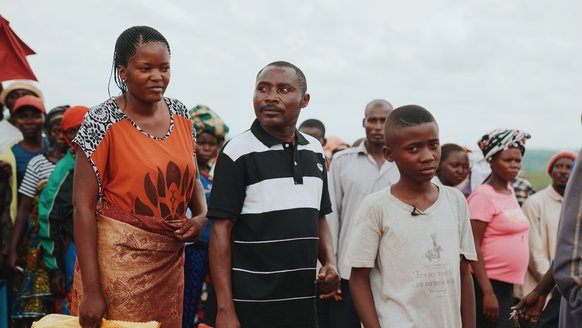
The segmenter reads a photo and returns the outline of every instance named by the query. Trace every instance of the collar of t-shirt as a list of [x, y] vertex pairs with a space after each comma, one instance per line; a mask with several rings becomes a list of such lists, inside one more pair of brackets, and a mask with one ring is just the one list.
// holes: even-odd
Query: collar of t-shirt
[[[251, 127], [251, 131], [255, 137], [261, 141], [264, 145], [270, 148], [275, 145], [289, 143], [278, 138], [273, 136], [263, 129], [258, 120], [256, 118]], [[295, 130], [296, 141], [298, 145], [306, 145], [310, 143], [302, 134]]]

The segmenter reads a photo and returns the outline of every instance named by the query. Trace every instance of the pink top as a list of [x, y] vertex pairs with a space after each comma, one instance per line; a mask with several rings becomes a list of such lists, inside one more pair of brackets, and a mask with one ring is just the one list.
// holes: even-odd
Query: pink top
[[521, 209], [516, 199], [513, 189], [508, 187], [512, 194], [504, 194], [496, 192], [491, 185], [486, 183], [478, 187], [469, 197], [468, 201], [471, 219], [488, 223], [482, 240], [481, 249], [488, 278], [514, 284], [523, 284], [525, 275], [528, 265], [529, 256], [528, 239], [529, 221]]

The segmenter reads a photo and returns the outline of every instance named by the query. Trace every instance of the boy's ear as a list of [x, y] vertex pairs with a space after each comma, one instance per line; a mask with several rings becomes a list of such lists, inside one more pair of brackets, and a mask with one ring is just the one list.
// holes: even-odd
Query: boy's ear
[[385, 159], [390, 162], [394, 162], [393, 153], [390, 147], [386, 146], [383, 147], [384, 157]]

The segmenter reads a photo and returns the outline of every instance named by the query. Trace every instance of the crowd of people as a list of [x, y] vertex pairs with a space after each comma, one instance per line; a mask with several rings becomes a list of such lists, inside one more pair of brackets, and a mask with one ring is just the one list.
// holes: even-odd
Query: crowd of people
[[300, 112], [310, 103], [306, 77], [297, 66], [280, 60], [258, 70], [253, 100], [255, 120], [246, 132], [231, 137], [225, 121], [210, 107], [198, 104], [189, 110], [181, 101], [163, 96], [170, 79], [170, 45], [162, 34], [148, 26], [133, 26], [119, 36], [114, 49], [113, 74], [120, 93], [91, 108], [65, 105], [46, 110], [42, 91], [31, 81], [15, 81], [0, 92], [0, 102], [8, 115], [0, 120], [0, 212], [1, 216], [0, 297], [0, 327], [28, 327], [49, 313], [78, 315], [81, 327], [100, 327], [102, 319], [138, 322], [158, 321], [162, 327], [197, 327], [200, 323], [215, 327], [513, 327], [516, 321], [527, 327], [574, 327], [582, 322], [580, 255], [580, 195], [582, 167], [573, 152], [558, 152], [547, 164], [551, 184], [537, 192], [519, 173], [529, 133], [513, 129], [485, 129], [474, 150], [452, 143], [440, 145], [439, 125], [429, 110], [413, 104], [396, 108], [386, 99], [374, 99], [364, 106], [362, 124], [366, 136], [351, 144], [327, 135], [324, 123], [314, 118], [298, 123]]

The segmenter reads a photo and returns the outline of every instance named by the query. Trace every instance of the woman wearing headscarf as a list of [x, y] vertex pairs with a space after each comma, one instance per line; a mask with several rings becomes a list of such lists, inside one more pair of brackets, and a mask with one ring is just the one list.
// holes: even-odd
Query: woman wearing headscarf
[[[212, 173], [213, 163], [220, 149], [223, 145], [229, 128], [217, 114], [208, 107], [204, 105], [198, 105], [189, 111], [193, 126], [197, 134], [197, 139], [196, 158], [199, 169], [201, 182], [205, 192], [206, 200], [208, 200], [212, 186]], [[208, 245], [211, 221], [209, 221], [197, 242], [187, 244], [185, 254], [185, 288], [184, 297], [183, 328], [189, 328], [202, 320], [204, 315], [203, 311], [198, 311], [200, 298], [203, 286], [205, 281], [209, 282], [208, 265]]]
[[479, 261], [471, 263], [475, 285], [477, 327], [512, 327], [513, 323], [507, 319], [513, 302], [513, 284], [523, 284], [524, 275], [528, 265], [528, 238], [529, 222], [517, 202], [511, 183], [517, 175], [521, 167], [521, 160], [525, 150], [525, 141], [531, 136], [527, 133], [519, 130], [497, 129], [482, 137], [478, 144], [491, 168], [491, 174], [482, 185], [475, 189], [468, 199], [472, 228]]
[[73, 238], [73, 206], [72, 202], [73, 176], [75, 161], [71, 146], [71, 142], [83, 121], [84, 115], [88, 112], [88, 108], [83, 106], [70, 107], [64, 114], [61, 123], [61, 130], [64, 138], [69, 147], [64, 157], [57, 163], [53, 172], [48, 180], [47, 184], [40, 196], [38, 206], [39, 228], [39, 235], [43, 249], [43, 263], [49, 272], [50, 288], [54, 297], [55, 307], [54, 312], [68, 314], [67, 305], [69, 301], [76, 256], [76, 250]]

